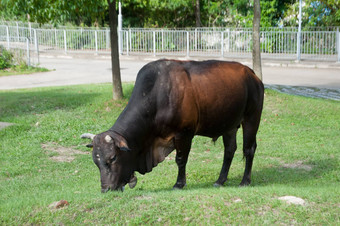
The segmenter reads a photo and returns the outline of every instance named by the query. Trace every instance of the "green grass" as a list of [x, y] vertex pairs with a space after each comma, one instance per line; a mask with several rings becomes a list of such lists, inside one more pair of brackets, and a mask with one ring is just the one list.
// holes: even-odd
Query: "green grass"
[[[258, 136], [258, 148], [255, 156], [251, 187], [239, 188], [244, 168], [244, 162], [242, 154], [242, 132], [238, 133], [238, 148], [225, 186], [217, 189], [212, 186], [220, 171], [223, 155], [221, 138], [214, 145], [211, 140], [203, 137], [195, 137], [187, 166], [187, 187], [179, 192], [171, 189], [176, 180], [177, 170], [173, 153], [150, 173], [138, 176], [138, 183], [134, 189], [127, 188], [123, 193], [119, 192], [100, 193], [99, 171], [92, 161], [89, 150], [85, 147], [88, 141], [78, 138], [84, 132], [100, 133], [110, 128], [129, 99], [115, 102], [111, 100], [111, 84], [0, 91], [0, 121], [16, 124], [0, 131], [0, 225], [45, 224], [137, 224], [199, 224], [203, 225], [248, 224], [265, 225], [280, 224], [290, 225], [294, 224], [305, 225], [340, 224], [339, 214], [340, 210], [340, 156], [339, 152], [340, 140], [340, 102], [285, 95], [266, 89], [263, 115]], [[75, 149], [84, 153], [76, 155], [73, 162], [56, 162], [51, 157], [60, 155], [52, 149], [48, 150], [46, 146]], [[279, 196], [291, 195], [302, 198], [308, 203], [304, 206], [294, 205], [278, 200]], [[67, 207], [60, 209], [50, 209], [49, 204], [63, 199], [70, 203]], [[131, 94], [133, 85], [124, 83], [124, 90], [127, 97]]]
[[26, 74], [30, 74], [40, 72], [45, 72], [49, 71], [48, 69], [40, 67], [24, 66], [25, 67], [20, 66], [14, 67], [16, 66], [2, 70], [0, 70], [0, 77], [3, 76], [17, 75]]

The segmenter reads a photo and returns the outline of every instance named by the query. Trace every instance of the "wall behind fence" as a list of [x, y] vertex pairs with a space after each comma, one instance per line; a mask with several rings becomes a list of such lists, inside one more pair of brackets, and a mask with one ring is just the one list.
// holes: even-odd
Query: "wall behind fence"
[[[119, 37], [119, 50], [121, 54], [132, 55], [173, 56], [178, 56], [191, 57], [196, 56], [238, 58], [251, 58], [252, 48], [252, 29], [246, 28], [191, 28], [183, 30], [175, 29], [150, 29], [132, 28], [118, 31]], [[331, 28], [307, 30], [301, 32], [301, 42], [297, 42], [298, 32], [297, 28], [270, 28], [262, 29], [261, 34], [261, 50], [263, 58], [280, 59], [288, 59], [295, 60], [299, 57], [303, 60], [321, 60], [340, 61], [340, 38], [339, 27]], [[36, 52], [61, 52], [66, 54], [69, 52], [103, 54], [110, 54], [110, 32], [108, 28], [96, 29], [68, 29], [20, 27], [18, 23], [17, 26], [0, 25], [0, 36], [21, 38], [22, 37], [28, 38], [30, 43], [36, 48]], [[296, 51], [300, 49], [300, 54]]]

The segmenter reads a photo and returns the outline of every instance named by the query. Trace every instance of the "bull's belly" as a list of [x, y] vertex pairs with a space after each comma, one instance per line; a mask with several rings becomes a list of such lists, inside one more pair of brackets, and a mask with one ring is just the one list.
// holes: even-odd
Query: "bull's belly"
[[236, 119], [238, 120], [228, 121], [215, 121], [213, 124], [212, 122], [208, 123], [199, 124], [199, 126], [195, 134], [198, 135], [214, 138], [216, 138], [223, 135], [240, 127], [240, 125], [242, 121], [242, 119]]

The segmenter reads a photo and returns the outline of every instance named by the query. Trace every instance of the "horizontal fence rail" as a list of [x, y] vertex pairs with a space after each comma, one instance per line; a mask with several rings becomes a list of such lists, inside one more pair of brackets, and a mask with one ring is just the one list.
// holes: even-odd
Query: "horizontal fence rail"
[[[246, 28], [192, 28], [183, 30], [177, 29], [152, 29], [132, 28], [118, 31], [119, 41], [119, 54], [134, 55], [169, 56], [176, 56], [193, 57], [198, 56], [236, 58], [250, 58], [252, 53], [252, 29]], [[298, 37], [299, 34], [297, 28], [268, 28], [262, 29], [260, 33], [261, 51], [263, 58], [280, 59], [327, 60], [336, 61], [340, 61], [340, 38], [339, 27], [332, 28], [304, 30], [300, 35], [300, 43]], [[44, 52], [63, 52], [67, 54], [69, 52], [86, 53], [110, 53], [110, 31], [108, 28], [94, 29], [79, 29], [35, 28], [24, 26], [20, 27], [18, 22], [18, 26], [0, 25], [0, 36], [21, 38], [22, 37], [28, 38], [30, 43], [37, 51]]]

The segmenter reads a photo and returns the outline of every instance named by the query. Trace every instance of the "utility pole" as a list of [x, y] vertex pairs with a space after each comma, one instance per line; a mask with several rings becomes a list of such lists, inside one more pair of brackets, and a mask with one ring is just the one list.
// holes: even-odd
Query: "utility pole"
[[118, 6], [119, 10], [118, 19], [118, 29], [119, 45], [119, 52], [122, 56], [123, 50], [123, 45], [122, 24], [122, 16], [121, 3], [119, 0]]
[[253, 48], [252, 53], [253, 65], [253, 69], [256, 75], [262, 80], [262, 74], [261, 55], [260, 35], [260, 25], [261, 15], [260, 0], [254, 0], [254, 10], [253, 29], [253, 37], [252, 35], [253, 41]]
[[299, 0], [299, 13], [298, 17], [299, 21], [298, 31], [297, 38], [297, 61], [300, 61], [301, 59], [301, 20], [302, 14], [301, 16], [302, 12], [302, 0]]

